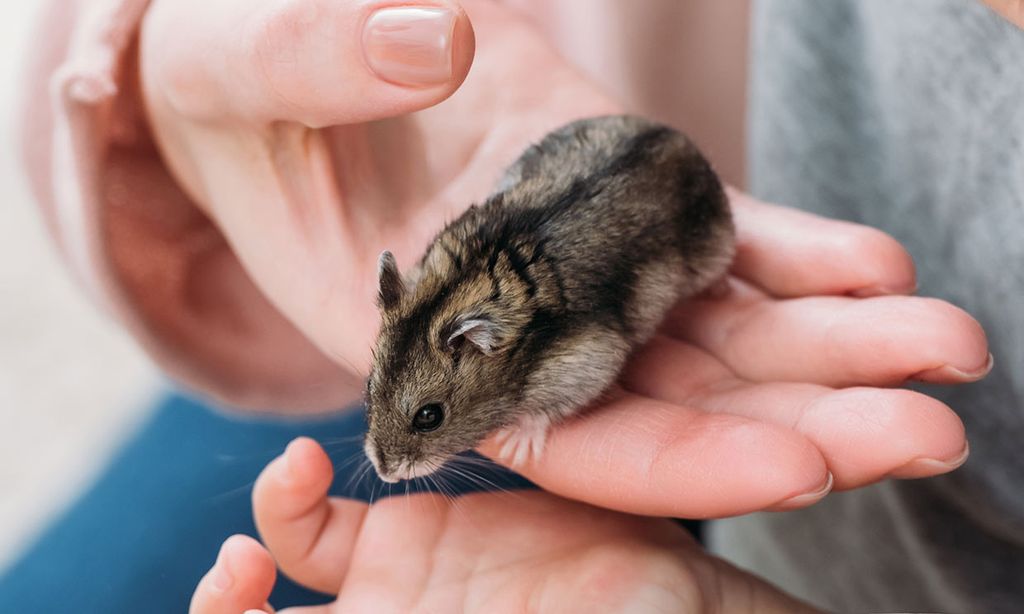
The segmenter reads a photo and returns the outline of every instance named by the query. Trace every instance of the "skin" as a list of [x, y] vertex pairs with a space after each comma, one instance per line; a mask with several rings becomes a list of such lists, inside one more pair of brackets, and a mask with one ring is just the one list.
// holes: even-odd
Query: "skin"
[[1019, 28], [1024, 28], [1024, 0], [984, 0], [984, 3], [1008, 21]]
[[321, 614], [348, 612], [437, 612], [496, 613], [534, 611], [567, 612], [726, 612], [795, 613], [816, 611], [758, 579], [706, 554], [673, 522], [610, 512], [538, 492], [466, 496], [454, 502], [432, 495], [388, 499], [371, 507], [359, 502], [326, 497], [333, 476], [330, 459], [314, 441], [299, 438], [262, 472], [253, 493], [256, 522], [268, 550], [250, 537], [236, 536], [227, 540], [214, 568], [201, 580], [192, 601], [190, 614], [229, 614], [245, 612], [274, 612], [267, 603], [275, 578], [275, 561], [284, 573], [302, 585], [338, 597], [331, 605], [282, 610], [280, 614]]
[[[494, 2], [468, 0], [457, 26], [453, 77], [449, 82], [423, 89], [385, 84], [365, 69], [354, 31], [365, 13], [384, 2], [295, 0], [283, 11], [269, 11], [273, 0], [153, 0], [144, 24], [140, 46], [143, 99], [162, 152], [180, 182], [214, 221], [259, 288], [310, 340], [352, 370], [351, 398], [358, 398], [377, 326], [375, 260], [384, 248], [392, 249], [403, 269], [415, 261], [436, 229], [486, 193], [499, 172], [531, 141], [573, 118], [622, 110], [556, 55], [533, 28]], [[889, 477], [925, 477], [951, 471], [967, 458], [963, 426], [952, 410], [929, 396], [892, 387], [909, 380], [954, 384], [979, 380], [991, 367], [984, 331], [969, 315], [944, 301], [908, 296], [916, 286], [913, 262], [899, 243], [879, 231], [766, 204], [735, 191], [731, 194], [740, 244], [728, 293], [682, 307], [665, 324], [664, 333], [638, 355], [611, 401], [552, 433], [542, 460], [522, 468], [522, 473], [553, 493], [607, 508], [641, 514], [710, 517], [807, 506], [834, 488], [854, 488]], [[313, 7], [323, 12], [315, 27], [300, 27], [296, 11]], [[516, 515], [516, 506], [500, 506], [492, 513]]]

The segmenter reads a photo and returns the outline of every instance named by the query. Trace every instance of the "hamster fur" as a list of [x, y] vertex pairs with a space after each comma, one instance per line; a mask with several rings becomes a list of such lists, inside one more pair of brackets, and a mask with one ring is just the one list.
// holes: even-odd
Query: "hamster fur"
[[453, 455], [472, 448], [498, 430], [504, 457], [516, 465], [541, 455], [548, 428], [595, 401], [614, 382], [633, 349], [650, 338], [675, 302], [700, 292], [725, 275], [734, 254], [734, 227], [723, 186], [705, 158], [683, 134], [663, 125], [632, 116], [609, 116], [576, 121], [555, 131], [530, 148], [507, 170], [495, 193], [481, 205], [471, 207], [436, 236], [418, 265], [403, 279], [390, 252], [382, 253], [379, 263], [379, 302], [382, 324], [367, 385], [368, 432], [364, 449], [382, 479], [391, 482], [431, 474]]

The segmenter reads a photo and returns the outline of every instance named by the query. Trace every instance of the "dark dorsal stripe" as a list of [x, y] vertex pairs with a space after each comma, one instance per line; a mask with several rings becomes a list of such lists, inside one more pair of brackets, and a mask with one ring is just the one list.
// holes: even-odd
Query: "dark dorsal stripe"
[[443, 241], [440, 241], [441, 247], [453, 263], [453, 268], [460, 271], [463, 267], [463, 261], [461, 255], [450, 247]]
[[[528, 260], [513, 247], [517, 239], [543, 240], [545, 233], [538, 231], [555, 218], [568, 214], [575, 205], [599, 195], [606, 180], [631, 170], [651, 157], [658, 143], [671, 137], [675, 133], [665, 126], [654, 126], [628, 139], [608, 161], [589, 175], [574, 178], [568, 187], [550, 199], [531, 207], [506, 207], [504, 193], [495, 194], [483, 205], [467, 215], [459, 228], [449, 228], [441, 233], [466, 242], [465, 258], [442, 243], [443, 248], [457, 266], [434, 295], [421, 302], [403, 319], [402, 330], [391, 353], [391, 363], [386, 371], [396, 377], [408, 368], [407, 351], [419, 340], [427, 341], [432, 317], [439, 313], [456, 288], [480, 270], [470, 264], [477, 260], [483, 260], [493, 280], [498, 257], [504, 252], [513, 272], [525, 285], [530, 296], [535, 296], [537, 283], [529, 268], [542, 258], [550, 262], [553, 276], [564, 301], [565, 286], [559, 275], [558, 259], [551, 254], [541, 256], [539, 246], [534, 244], [534, 255]], [[626, 263], [622, 263], [605, 278], [604, 287], [607, 293], [595, 308], [595, 316], [609, 318], [612, 326], [621, 330], [628, 328], [624, 311], [628, 298], [626, 294], [632, 292], [635, 274]], [[554, 342], [561, 328], [552, 324], [559, 318], [554, 312], [535, 312], [525, 335], [534, 339], [528, 345], [538, 351]], [[501, 299], [498, 283], [493, 283], [492, 299]]]

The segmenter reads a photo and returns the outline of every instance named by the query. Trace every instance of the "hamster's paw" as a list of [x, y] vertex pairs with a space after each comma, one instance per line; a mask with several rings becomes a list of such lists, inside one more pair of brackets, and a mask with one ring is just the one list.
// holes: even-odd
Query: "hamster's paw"
[[720, 300], [730, 295], [732, 291], [732, 287], [728, 272], [708, 284], [709, 285], [697, 294], [698, 298], [710, 300]]
[[545, 415], [529, 415], [521, 418], [519, 422], [498, 432], [495, 439], [501, 446], [499, 456], [513, 468], [521, 467], [530, 461], [539, 459], [543, 451], [548, 432], [552, 424], [551, 419]]

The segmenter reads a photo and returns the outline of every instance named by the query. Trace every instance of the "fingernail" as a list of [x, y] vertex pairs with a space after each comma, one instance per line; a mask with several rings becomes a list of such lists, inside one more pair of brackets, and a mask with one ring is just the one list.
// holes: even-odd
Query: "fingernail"
[[452, 76], [452, 40], [456, 17], [454, 10], [438, 7], [406, 7], [383, 8], [372, 14], [365, 24], [363, 34], [363, 48], [367, 63], [374, 73], [384, 80], [402, 85], [415, 86], [431, 86], [447, 82]]
[[832, 473], [828, 472], [826, 481], [823, 486], [813, 491], [792, 497], [781, 502], [771, 509], [782, 511], [803, 508], [823, 498], [832, 490], [834, 483], [834, 477]]
[[921, 458], [915, 459], [896, 470], [890, 473], [893, 477], [911, 478], [932, 476], [950, 472], [964, 464], [967, 460], [970, 454], [970, 449], [969, 445], [965, 443], [963, 450], [956, 456], [950, 459], [943, 460], [928, 458]]
[[986, 363], [981, 368], [974, 370], [963, 370], [951, 365], [945, 365], [936, 368], [923, 371], [913, 376], [912, 379], [924, 381], [944, 381], [973, 382], [982, 379], [990, 373], [994, 366], [994, 356], [989, 352]]
[[221, 548], [214, 566], [211, 572], [210, 579], [212, 587], [218, 591], [225, 592], [230, 589], [234, 582], [234, 579], [230, 571], [226, 562], [226, 550], [228, 542], [225, 542]]
[[882, 296], [911, 295], [915, 294], [918, 288], [916, 284], [908, 287], [903, 287], [871, 286], [854, 290], [848, 294], [857, 298], [868, 298]]

